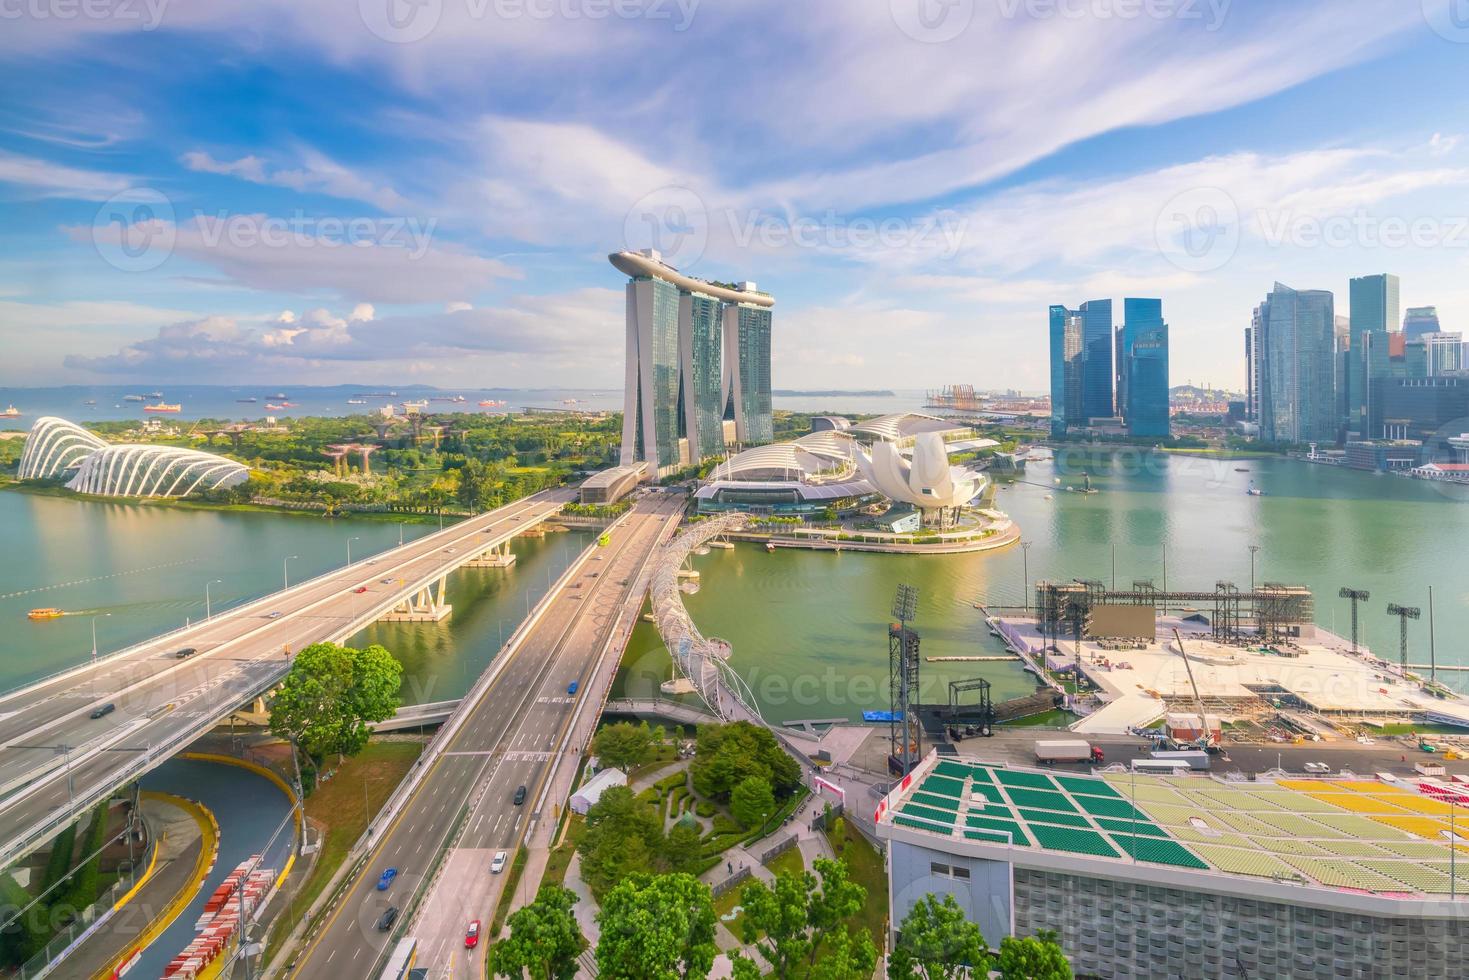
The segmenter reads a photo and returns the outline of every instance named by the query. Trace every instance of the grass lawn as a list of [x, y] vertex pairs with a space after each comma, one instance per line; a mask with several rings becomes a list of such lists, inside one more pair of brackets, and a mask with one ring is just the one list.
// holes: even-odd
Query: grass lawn
[[798, 847], [793, 847], [778, 855], [765, 865], [772, 873], [778, 875], [782, 873], [796, 873], [802, 871], [805, 867], [803, 858]]
[[547, 884], [563, 885], [569, 863], [586, 830], [585, 817], [579, 814], [570, 814], [563, 843], [551, 851], [542, 880], [542, 888]]
[[1045, 727], [1064, 728], [1077, 718], [1073, 714], [1061, 709], [1054, 709], [1003, 723], [997, 727]]
[[850, 879], [867, 889], [867, 898], [862, 909], [855, 918], [854, 925], [867, 929], [880, 954], [884, 950], [887, 933], [888, 911], [888, 885], [883, 856], [857, 831], [843, 820], [844, 835], [840, 838], [828, 831], [828, 840], [840, 858], [848, 864]]
[[376, 813], [408, 772], [423, 749], [423, 743], [412, 741], [375, 741], [368, 744], [360, 754], [345, 761], [330, 781], [318, 787], [305, 803], [306, 817], [325, 828], [322, 848], [304, 886], [272, 926], [268, 948], [275, 949], [315, 900], [344, 860], [350, 848], [365, 830], [371, 816]]

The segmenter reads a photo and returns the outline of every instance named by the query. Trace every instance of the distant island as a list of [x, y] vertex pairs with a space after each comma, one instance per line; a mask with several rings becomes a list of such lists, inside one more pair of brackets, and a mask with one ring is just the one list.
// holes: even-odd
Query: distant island
[[772, 395], [780, 397], [821, 397], [828, 396], [851, 397], [897, 397], [892, 390], [810, 390], [788, 389], [774, 389]]

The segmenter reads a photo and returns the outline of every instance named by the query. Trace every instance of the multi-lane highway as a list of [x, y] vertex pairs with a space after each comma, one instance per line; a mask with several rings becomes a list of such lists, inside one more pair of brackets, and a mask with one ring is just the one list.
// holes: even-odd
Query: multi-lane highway
[[[572, 489], [543, 492], [224, 613], [202, 623], [0, 697], [0, 868], [9, 864], [40, 843], [74, 813], [157, 764], [233, 710], [269, 688], [289, 668], [289, 653], [315, 641], [344, 639], [409, 596], [487, 550], [556, 513], [575, 497]], [[92, 715], [108, 704], [114, 706], [100, 718]], [[187, 647], [196, 652], [181, 659], [176, 654]]]
[[[391, 906], [406, 910], [414, 894], [425, 889], [427, 896], [412, 926], [421, 946], [417, 961], [435, 977], [480, 975], [483, 947], [465, 951], [465, 925], [477, 918], [488, 927], [505, 875], [491, 875], [491, 857], [500, 849], [512, 854], [534, 816], [543, 786], [577, 707], [577, 695], [567, 693], [573, 681], [582, 695], [593, 666], [605, 651], [614, 664], [621, 644], [609, 643], [619, 612], [642, 601], [643, 571], [657, 544], [673, 531], [684, 504], [683, 498], [654, 493], [642, 497], [605, 546], [574, 570], [543, 614], [526, 633], [477, 702], [465, 705], [463, 721], [375, 845], [363, 870], [315, 930], [288, 975], [294, 978], [375, 978], [392, 934], [375, 928], [384, 911]], [[397, 876], [385, 891], [376, 888], [382, 870], [395, 867]], [[438, 879], [429, 884], [441, 853], [452, 844]], [[551, 819], [550, 803], [548, 799], [539, 819]], [[515, 801], [520, 786], [527, 787], [522, 804]]]

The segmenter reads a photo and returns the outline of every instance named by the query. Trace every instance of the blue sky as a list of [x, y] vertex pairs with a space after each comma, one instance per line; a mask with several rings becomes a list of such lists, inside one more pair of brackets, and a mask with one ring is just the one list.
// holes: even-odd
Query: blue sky
[[0, 385], [108, 382], [433, 383], [449, 386], [616, 386], [621, 378], [622, 285], [605, 254], [657, 243], [685, 272], [717, 279], [752, 279], [777, 296], [775, 383], [781, 387], [921, 387], [952, 383], [1044, 389], [1048, 304], [1161, 295], [1172, 330], [1173, 381], [1242, 385], [1242, 327], [1273, 281], [1334, 291], [1344, 315], [1348, 277], [1383, 270], [1402, 276], [1404, 306], [1437, 304], [1446, 329], [1469, 327], [1469, 151], [1464, 143], [1469, 13], [1440, 0], [692, 0], [0, 0], [0, 47], [8, 90], [0, 105]]

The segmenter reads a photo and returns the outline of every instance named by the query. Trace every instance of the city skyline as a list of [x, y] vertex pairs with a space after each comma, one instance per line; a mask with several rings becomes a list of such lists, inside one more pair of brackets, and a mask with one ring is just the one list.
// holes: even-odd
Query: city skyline
[[[1225, 6], [1216, 17], [1054, 18], [1021, 3], [1012, 13], [953, 4], [967, 19], [929, 29], [901, 2], [813, 23], [766, 3], [640, 7], [631, 18], [481, 17], [447, 3], [420, 36], [395, 35], [360, 10], [158, 8], [159, 20], [10, 18], [0, 53], [28, 81], [30, 96], [0, 116], [0, 195], [11, 207], [0, 275], [0, 314], [10, 345], [0, 384], [254, 381], [609, 386], [617, 381], [620, 299], [597, 268], [609, 240], [631, 249], [659, 246], [690, 275], [751, 267], [784, 301], [772, 352], [796, 387], [928, 387], [938, 362], [984, 387], [1046, 389], [1046, 341], [1033, 312], [1059, 295], [1156, 295], [1169, 304], [1173, 379], [1243, 389], [1237, 329], [1270, 280], [1313, 284], [1345, 297], [1350, 276], [1385, 267], [1403, 278], [1403, 307], [1436, 306], [1445, 332], [1469, 320], [1464, 224], [1444, 198], [1469, 182], [1455, 82], [1464, 51], [1434, 5], [1352, 2]], [[721, 66], [734, 55], [716, 41], [756, 28], [769, 41], [732, 71], [688, 72], [681, 44], [703, 44]], [[667, 127], [670, 103], [691, 98], [709, 110]], [[165, 53], [182, 42], [202, 56], [182, 65]], [[1002, 84], [960, 69], [993, 62]], [[1049, 65], [1055, 57], [1071, 66], [1063, 83]], [[572, 65], [587, 84], [560, 86]]]

